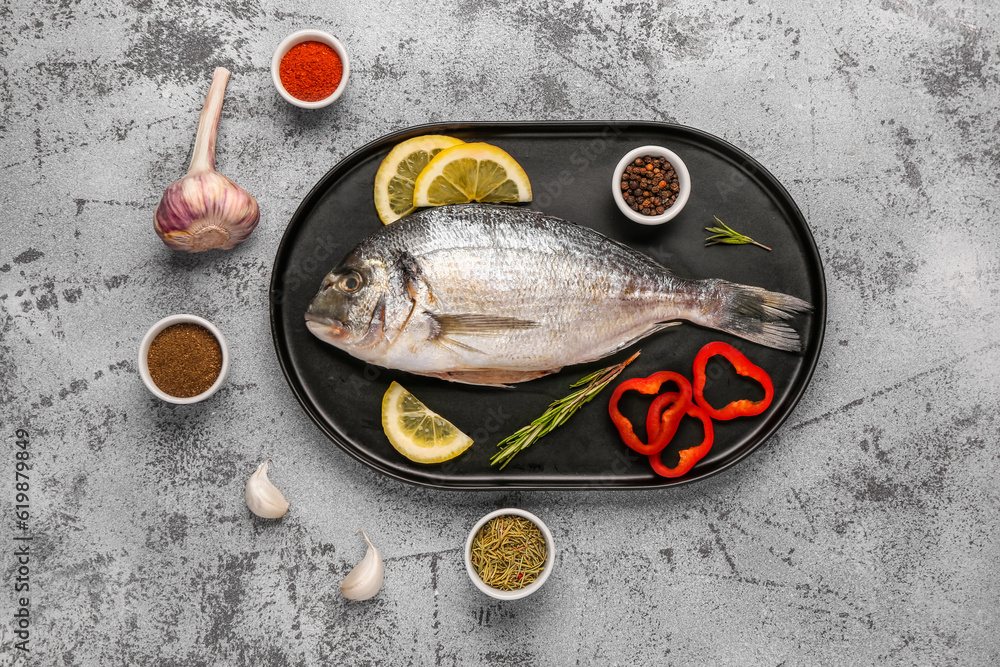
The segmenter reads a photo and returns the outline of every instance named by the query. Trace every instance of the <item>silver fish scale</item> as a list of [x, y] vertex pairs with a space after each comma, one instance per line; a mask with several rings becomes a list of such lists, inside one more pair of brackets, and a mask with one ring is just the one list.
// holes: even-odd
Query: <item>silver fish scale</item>
[[458, 334], [454, 338], [464, 346], [455, 351], [459, 367], [523, 370], [551, 369], [601, 358], [654, 330], [659, 322], [677, 317], [690, 297], [683, 288], [691, 283], [675, 277], [647, 257], [588, 229], [520, 207], [461, 205], [426, 210], [378, 231], [359, 246], [356, 252], [366, 259], [388, 261], [405, 252], [415, 259], [443, 314], [485, 314], [535, 322], [538, 326], [483, 335]]

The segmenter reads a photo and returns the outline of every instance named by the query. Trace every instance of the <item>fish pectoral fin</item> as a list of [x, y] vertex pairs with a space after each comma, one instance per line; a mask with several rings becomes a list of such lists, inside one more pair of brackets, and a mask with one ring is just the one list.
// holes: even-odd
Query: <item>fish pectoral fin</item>
[[455, 336], [501, 336], [507, 332], [538, 327], [538, 322], [497, 315], [481, 315], [474, 313], [466, 313], [455, 315], [425, 311], [425, 315], [430, 319], [431, 329], [429, 338], [432, 343], [454, 351], [456, 349], [484, 355], [483, 351], [459, 340], [455, 340]]
[[460, 350], [480, 354], [484, 354], [483, 351], [460, 341], [455, 340], [446, 336], [438, 335], [431, 337], [431, 341], [435, 344], [446, 349], [453, 351]]
[[508, 317], [476, 314], [448, 314], [425, 312], [431, 323], [429, 340], [438, 345], [454, 351], [456, 349], [474, 353], [483, 354], [481, 350], [454, 338], [456, 336], [470, 336], [477, 337], [498, 336], [514, 330], [520, 330], [537, 327], [537, 322]]
[[533, 321], [510, 317], [480, 314], [455, 314], [427, 313], [436, 325], [435, 334], [442, 337], [448, 337], [456, 335], [479, 336], [498, 336], [514, 330], [523, 330], [538, 327], [540, 323]]
[[560, 368], [537, 371], [523, 371], [499, 369], [479, 369], [448, 371], [437, 373], [416, 373], [416, 374], [464, 384], [504, 388], [512, 388], [512, 384], [528, 381], [560, 371]]

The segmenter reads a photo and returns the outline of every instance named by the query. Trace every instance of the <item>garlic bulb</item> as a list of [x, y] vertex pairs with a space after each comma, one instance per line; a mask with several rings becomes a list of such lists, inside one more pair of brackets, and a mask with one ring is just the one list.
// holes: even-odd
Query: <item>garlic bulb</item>
[[384, 578], [384, 567], [382, 558], [378, 551], [372, 544], [364, 531], [360, 531], [369, 547], [362, 561], [354, 567], [340, 585], [343, 596], [352, 600], [366, 600], [377, 594], [382, 586]]
[[255, 514], [263, 518], [276, 519], [284, 516], [290, 506], [283, 495], [269, 480], [267, 476], [267, 467], [270, 461], [269, 459], [263, 462], [251, 476], [246, 484], [246, 502], [250, 510]]
[[215, 171], [215, 143], [225, 90], [230, 74], [226, 68], [217, 67], [200, 117], [192, 160], [187, 174], [167, 187], [154, 214], [154, 226], [157, 233], [166, 245], [174, 250], [198, 252], [215, 248], [230, 249], [247, 238], [259, 222], [259, 209], [255, 198], [228, 178]]

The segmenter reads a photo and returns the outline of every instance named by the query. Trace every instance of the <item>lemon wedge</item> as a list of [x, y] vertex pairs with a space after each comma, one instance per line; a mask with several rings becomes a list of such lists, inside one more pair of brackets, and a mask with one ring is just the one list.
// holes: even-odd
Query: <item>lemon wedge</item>
[[532, 195], [531, 186], [527, 175], [521, 166], [507, 153], [498, 147], [484, 143], [467, 143], [444, 149], [431, 160], [416, 179], [412, 202], [415, 207], [436, 206], [474, 201], [496, 203], [510, 203], [531, 201]]
[[396, 382], [392, 382], [382, 400], [382, 424], [387, 437], [394, 448], [410, 460], [420, 463], [439, 463], [456, 457], [473, 444], [473, 440], [448, 421], [429, 409], [412, 394]]
[[393, 222], [415, 210], [413, 203], [414, 184], [419, 174], [441, 150], [464, 143], [462, 140], [443, 135], [425, 135], [412, 138], [402, 142], [394, 147], [382, 162], [376, 174], [374, 185], [374, 199], [377, 212], [384, 225]]

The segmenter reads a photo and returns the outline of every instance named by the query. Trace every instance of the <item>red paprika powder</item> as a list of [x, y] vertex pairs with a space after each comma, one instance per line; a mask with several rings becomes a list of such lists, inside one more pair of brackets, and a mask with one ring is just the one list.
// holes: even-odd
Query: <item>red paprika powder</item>
[[343, 75], [343, 64], [335, 50], [326, 44], [315, 41], [306, 41], [293, 46], [282, 59], [279, 66], [279, 74], [282, 85], [289, 94], [300, 100], [310, 102], [322, 100], [330, 96], [338, 87]]

